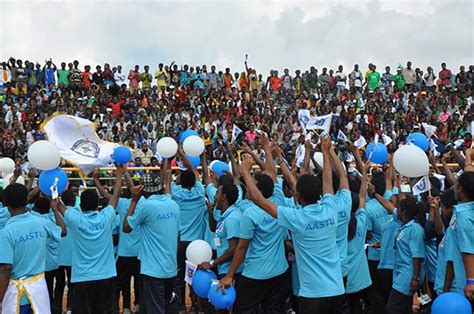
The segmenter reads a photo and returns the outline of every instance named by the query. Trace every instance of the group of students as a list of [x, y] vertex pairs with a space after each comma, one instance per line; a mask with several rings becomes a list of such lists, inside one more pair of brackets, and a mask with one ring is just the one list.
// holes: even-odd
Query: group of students
[[[202, 173], [197, 172], [180, 147], [178, 157], [186, 167], [173, 175], [170, 159], [164, 161], [159, 172], [144, 173], [136, 186], [125, 166], [117, 166], [113, 192], [102, 186], [99, 173], [94, 174], [95, 189], [87, 189], [78, 195], [76, 187], [69, 188], [53, 201], [33, 187], [34, 175], [26, 186], [16, 183], [4, 187], [0, 212], [0, 302], [3, 313], [61, 313], [66, 273], [68, 288], [67, 309], [74, 313], [112, 313], [118, 310], [118, 296], [122, 294], [124, 312], [131, 309], [130, 284], [134, 278], [135, 311], [142, 313], [171, 313], [183, 310], [185, 295], [186, 248], [193, 240], [207, 240], [214, 250], [214, 259], [197, 266], [218, 273], [220, 290], [234, 285], [238, 294], [231, 313], [286, 313], [288, 307], [299, 313], [412, 313], [415, 295], [429, 294], [431, 298], [448, 291], [464, 294], [472, 301], [474, 297], [474, 178], [473, 151], [467, 150], [464, 171], [453, 186], [441, 193], [434, 184], [431, 191], [414, 197], [405, 191], [406, 179], [397, 175], [390, 161], [383, 171], [371, 168], [370, 162], [363, 163], [358, 150], [354, 150], [357, 170], [348, 174], [329, 137], [321, 137], [317, 148], [323, 155], [322, 167], [312, 159], [313, 146], [307, 141], [303, 165], [298, 170], [288, 165], [279, 149], [263, 134], [258, 137], [265, 156], [263, 160], [251, 152], [241, 154], [239, 163], [232, 144], [226, 149], [232, 163], [231, 171], [222, 174], [209, 172], [206, 154], [201, 155]], [[193, 302], [206, 312], [214, 311], [207, 302], [192, 295]], [[127, 193], [122, 191], [123, 177], [128, 187]]]

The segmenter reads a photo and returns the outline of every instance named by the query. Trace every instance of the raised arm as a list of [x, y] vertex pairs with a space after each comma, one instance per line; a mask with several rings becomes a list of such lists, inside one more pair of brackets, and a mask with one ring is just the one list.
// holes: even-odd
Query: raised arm
[[272, 150], [267, 134], [263, 133], [260, 137], [260, 142], [263, 147], [265, 154], [265, 169], [264, 173], [268, 175], [272, 178], [275, 183], [277, 182], [277, 173], [274, 160], [273, 161]]
[[165, 193], [166, 194], [171, 194], [171, 173], [170, 160], [168, 159], [167, 158], [164, 162], [161, 170], [163, 174], [163, 185]]
[[94, 183], [100, 195], [105, 198], [109, 200], [110, 200], [112, 196], [103, 186], [100, 181], [100, 171], [101, 170], [97, 169], [95, 171], [94, 169], [93, 177]]
[[241, 165], [240, 170], [246, 184], [247, 192], [249, 197], [254, 203], [265, 211], [273, 217], [276, 218], [277, 216], [277, 206], [265, 198], [257, 187], [254, 178], [251, 176], [250, 171], [253, 165], [253, 161], [251, 157], [246, 155]]
[[388, 200], [387, 200], [381, 195], [375, 192], [375, 189], [372, 184], [369, 183], [369, 194], [370, 194], [375, 198], [376, 198], [379, 203], [386, 209], [389, 214], [392, 214], [395, 208], [395, 206]]
[[332, 169], [331, 154], [330, 152], [332, 144], [329, 136], [324, 136], [322, 139], [322, 143], [321, 148], [322, 146], [323, 161], [324, 165], [323, 166], [323, 194], [334, 194], [333, 183]]
[[351, 142], [349, 145], [349, 149], [352, 153], [354, 157], [356, 165], [356, 169], [361, 173], [363, 172], [364, 166], [360, 153], [360, 150]]
[[56, 225], [58, 225], [61, 229], [61, 236], [64, 237], [66, 236], [67, 232], [67, 230], [64, 222], [63, 217], [60, 213], [58, 208], [59, 206], [60, 201], [59, 198], [57, 198], [51, 201], [51, 208], [52, 208], [55, 219]]
[[181, 146], [178, 149], [179, 158], [180, 157], [187, 169], [192, 170], [194, 173], [197, 181], [199, 179], [200, 175], [199, 173], [192, 164], [185, 154]]
[[109, 205], [115, 208], [118, 202], [119, 197], [121, 192], [122, 182], [122, 177], [126, 169], [122, 166], [117, 165], [116, 170], [116, 181], [114, 187], [113, 193], [109, 201], [108, 205]]
[[367, 174], [370, 167], [370, 161], [367, 161], [367, 162], [364, 167], [363, 167], [361, 184], [359, 194], [359, 208], [366, 208], [366, 200], [368, 176]]
[[32, 189], [33, 184], [36, 176], [36, 172], [33, 168], [29, 170], [28, 174], [28, 178], [29, 178], [28, 182], [26, 186], [28, 192], [30, 192]]
[[450, 156], [450, 153], [444, 154], [441, 160], [441, 161], [444, 173], [448, 181], [451, 185], [455, 185], [457, 181], [457, 180], [451, 169], [448, 165], [447, 162]]
[[265, 169], [265, 164], [260, 158], [247, 144], [243, 143], [242, 145], [242, 149], [244, 153], [250, 154], [253, 158], [255, 162], [262, 170], [263, 172]]
[[302, 167], [301, 169], [303, 174], [311, 174], [310, 163], [312, 152], [312, 146], [309, 140], [306, 140], [304, 145], [305, 149], [305, 153]]
[[129, 224], [127, 218], [133, 215], [135, 211], [137, 203], [141, 196], [143, 189], [143, 185], [139, 185], [132, 188], [131, 193], [132, 193], [132, 197], [129, 209], [124, 219], [123, 226], [123, 232], [128, 233], [129, 233], [133, 230], [132, 229]]
[[296, 186], [297, 180], [289, 168], [286, 162], [283, 158], [283, 154], [280, 148], [277, 146], [274, 150], [277, 159], [280, 166], [280, 169], [283, 175], [283, 176], [287, 181], [288, 182], [293, 193], [293, 195], [296, 195]]
[[339, 189], [345, 189], [349, 190], [349, 183], [347, 174], [342, 165], [341, 161], [336, 154], [333, 146], [331, 146], [330, 153], [332, 163], [334, 166], [338, 174], [339, 180]]
[[234, 180], [234, 184], [239, 185], [241, 184], [239, 174], [240, 172], [239, 165], [235, 158], [235, 148], [234, 144], [230, 143], [231, 144], [226, 145], [226, 151], [230, 161], [231, 162], [232, 172]]
[[439, 201], [435, 197], [429, 196], [428, 197], [428, 202], [430, 209], [430, 217], [432, 217], [436, 232], [437, 236], [443, 236], [444, 234], [444, 226], [439, 209], [440, 209]]
[[203, 181], [206, 186], [213, 183], [209, 174], [209, 169], [208, 167], [206, 153], [204, 152], [201, 156], [202, 174]]

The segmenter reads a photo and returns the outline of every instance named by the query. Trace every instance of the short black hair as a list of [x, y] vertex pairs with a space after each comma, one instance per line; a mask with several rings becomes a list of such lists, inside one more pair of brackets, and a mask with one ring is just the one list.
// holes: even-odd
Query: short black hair
[[374, 186], [375, 190], [376, 193], [382, 196], [384, 195], [386, 188], [386, 186], [385, 181], [383, 177], [373, 177], [371, 180], [371, 184]]
[[349, 183], [350, 191], [358, 194], [360, 190], [361, 182], [360, 178], [357, 176], [353, 174], [349, 174], [351, 175], [348, 175], [348, 179]]
[[69, 189], [68, 189], [61, 194], [61, 198], [63, 202], [66, 206], [74, 206], [76, 202], [76, 195]]
[[238, 198], [238, 190], [236, 185], [232, 183], [224, 183], [222, 186], [222, 193], [226, 196], [227, 202], [228, 200], [229, 205], [233, 205], [237, 202]]
[[89, 190], [86, 190], [82, 192], [80, 200], [81, 200], [80, 206], [83, 211], [96, 211], [99, 204], [99, 197], [96, 191], [92, 189]]
[[466, 196], [470, 201], [474, 201], [474, 172], [465, 172], [463, 173], [462, 173], [458, 180], [459, 185], [461, 186]]
[[257, 188], [259, 189], [262, 194], [266, 199], [270, 198], [273, 194], [274, 186], [274, 182], [272, 178], [271, 177], [267, 175], [262, 173], [257, 173], [254, 177], [257, 182], [256, 183]]
[[35, 201], [34, 206], [34, 210], [39, 213], [42, 214], [47, 214], [50, 210], [51, 206], [51, 203], [49, 199], [45, 197], [40, 197]]
[[322, 192], [322, 185], [320, 180], [316, 176], [310, 175], [302, 175], [298, 180], [296, 187], [297, 192], [299, 197], [305, 202], [309, 204], [316, 203], [320, 199]]
[[180, 178], [181, 185], [183, 188], [187, 188], [190, 189], [194, 186], [196, 181], [196, 177], [193, 171], [188, 169], [187, 170], [181, 171]]
[[3, 194], [3, 200], [6, 206], [10, 208], [18, 208], [25, 207], [27, 203], [28, 193], [28, 192], [25, 186], [21, 184], [17, 183], [14, 183], [9, 185], [4, 189]]
[[229, 183], [233, 183], [233, 179], [234, 180], [232, 176], [227, 174], [224, 174], [220, 176], [218, 182], [218, 186], [225, 185], [223, 184]]

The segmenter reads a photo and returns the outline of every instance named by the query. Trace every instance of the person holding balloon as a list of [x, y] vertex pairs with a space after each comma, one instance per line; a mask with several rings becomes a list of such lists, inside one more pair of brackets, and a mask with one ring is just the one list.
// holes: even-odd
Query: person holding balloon
[[89, 312], [104, 313], [111, 313], [113, 305], [113, 293], [116, 271], [112, 237], [112, 233], [116, 220], [115, 208], [119, 197], [122, 184], [122, 177], [125, 170], [123, 166], [117, 166], [116, 179], [112, 196], [108, 201], [108, 205], [99, 211], [99, 198], [96, 190], [85, 190], [80, 197], [80, 203], [81, 211], [65, 207], [62, 203], [59, 207], [68, 227], [72, 232], [72, 268], [71, 281], [74, 285], [71, 310], [75, 313], [85, 313]]
[[[150, 176], [150, 180], [141, 185], [132, 188], [132, 201], [123, 222], [123, 232], [129, 233], [140, 228], [140, 242], [139, 247], [141, 264], [140, 269], [143, 285], [143, 296], [141, 306], [149, 313], [166, 314], [169, 308], [172, 293], [175, 287], [178, 266], [177, 259], [179, 240], [180, 218], [180, 209], [177, 203], [171, 198], [171, 176], [170, 161], [167, 159], [162, 166], [164, 193], [160, 193], [159, 183], [151, 178], [150, 173], [143, 176]], [[146, 199], [141, 199], [142, 193]]]
[[58, 210], [53, 205], [53, 212], [56, 219], [54, 224], [43, 218], [32, 214], [27, 208], [28, 191], [24, 185], [18, 183], [14, 183], [7, 186], [3, 192], [3, 200], [12, 216], [0, 232], [0, 245], [1, 249], [0, 260], [0, 312], [5, 313], [15, 313], [19, 310], [23, 313], [32, 313], [33, 309], [38, 313], [47, 313], [51, 311], [46, 281], [44, 273], [46, 269], [47, 241], [59, 243], [62, 234], [66, 233]]

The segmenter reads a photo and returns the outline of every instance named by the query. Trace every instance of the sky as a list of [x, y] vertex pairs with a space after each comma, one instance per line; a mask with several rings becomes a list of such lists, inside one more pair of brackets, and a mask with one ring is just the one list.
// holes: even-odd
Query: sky
[[376, 64], [379, 70], [388, 65], [393, 68], [410, 60], [416, 68], [432, 65], [436, 72], [444, 61], [456, 73], [460, 66], [474, 64], [474, 0], [362, 0], [272, 1], [251, 0], [245, 1], [200, 1], [196, 0], [180, 1], [46, 1], [0, 0], [0, 61], [13, 57], [43, 62], [48, 57], [56, 63], [80, 60], [80, 66], [109, 63], [113, 66], [120, 64], [127, 70], [137, 63], [142, 67], [147, 63], [154, 71], [159, 63], [171, 63], [195, 65], [215, 64], [219, 70], [229, 66], [232, 71], [241, 71], [247, 54], [249, 66], [264, 74], [273, 69], [307, 70], [309, 66], [335, 68], [341, 63], [347, 70], [357, 63], [365, 70], [369, 62]]

